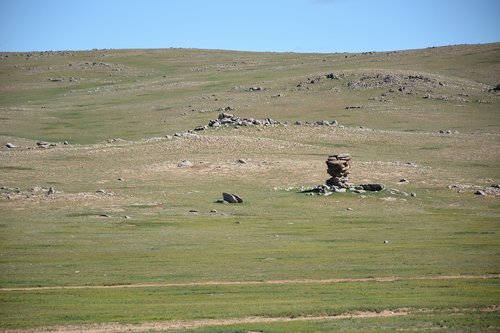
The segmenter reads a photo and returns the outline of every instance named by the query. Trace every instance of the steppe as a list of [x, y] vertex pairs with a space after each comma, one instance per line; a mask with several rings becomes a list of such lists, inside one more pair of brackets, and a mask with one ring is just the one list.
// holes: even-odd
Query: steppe
[[[0, 332], [118, 332], [122, 331], [217, 332], [381, 332], [385, 331], [500, 332], [500, 208], [500, 43], [476, 45], [461, 45], [402, 51], [328, 54], [260, 53], [194, 49], [104, 50], [56, 52], [0, 53]], [[344, 192], [324, 196], [301, 193], [327, 181], [326, 158], [343, 152], [352, 156], [350, 180], [355, 184], [382, 183], [387, 188], [379, 192]], [[207, 126], [223, 112], [257, 122]], [[245, 200], [240, 204], [221, 204], [222, 192], [236, 193]]]

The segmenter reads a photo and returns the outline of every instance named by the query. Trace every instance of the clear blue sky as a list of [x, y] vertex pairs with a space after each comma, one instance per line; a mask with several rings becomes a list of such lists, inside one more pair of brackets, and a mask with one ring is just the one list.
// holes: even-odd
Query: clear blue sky
[[328, 52], [352, 52], [408, 49], [455, 44], [500, 42], [500, 0], [162, 0], [0, 0], [0, 51], [85, 50], [96, 48], [157, 48], [180, 47], [260, 51]]

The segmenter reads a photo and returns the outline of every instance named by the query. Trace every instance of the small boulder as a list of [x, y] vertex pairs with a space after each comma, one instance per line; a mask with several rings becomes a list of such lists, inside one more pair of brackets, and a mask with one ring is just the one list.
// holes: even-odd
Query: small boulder
[[232, 118], [235, 116], [229, 113], [228, 113], [223, 112], [219, 114], [218, 118], [219, 120], [224, 119]]
[[229, 203], [241, 203], [243, 202], [242, 198], [238, 195], [230, 193], [227, 193], [226, 192], [222, 193], [223, 196], [223, 200]]
[[366, 191], [373, 191], [378, 192], [376, 191], [381, 191], [386, 187], [382, 184], [361, 184], [360, 186]]
[[207, 126], [198, 126], [194, 128], [194, 131], [202, 131], [207, 129]]
[[6, 146], [8, 148], [15, 148], [18, 146], [13, 145], [15, 144], [10, 143], [6, 143], [5, 147]]
[[193, 165], [194, 164], [190, 161], [188, 160], [184, 160], [177, 164], [179, 165], [176, 166], [181, 167], [192, 167]]

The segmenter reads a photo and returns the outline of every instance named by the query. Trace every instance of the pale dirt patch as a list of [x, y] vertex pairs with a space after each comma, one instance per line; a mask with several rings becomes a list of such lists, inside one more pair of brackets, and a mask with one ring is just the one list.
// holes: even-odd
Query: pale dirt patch
[[159, 331], [172, 330], [193, 329], [212, 326], [222, 326], [242, 324], [274, 323], [279, 322], [310, 321], [338, 320], [343, 319], [359, 319], [366, 318], [387, 317], [404, 316], [409, 314], [409, 310], [405, 308], [393, 310], [384, 310], [380, 312], [376, 312], [362, 311], [329, 316], [287, 317], [252, 317], [225, 319], [208, 319], [185, 321], [175, 321], [153, 322], [138, 324], [121, 324], [117, 323], [84, 325], [78, 326], [69, 326], [47, 327], [31, 329], [12, 329], [3, 330], [4, 333], [53, 332], [56, 333], [95, 333], [128, 332]]
[[[101, 333], [124, 332], [166, 331], [173, 330], [194, 329], [213, 326], [223, 326], [247, 324], [257, 324], [280, 323], [303, 321], [323, 321], [349, 319], [386, 318], [411, 315], [413, 313], [431, 313], [436, 310], [430, 309], [418, 309], [400, 308], [398, 309], [387, 309], [379, 312], [371, 311], [359, 311], [335, 315], [319, 316], [283, 317], [250, 317], [223, 319], [208, 319], [167, 321], [149, 322], [138, 324], [125, 324], [115, 323], [63, 326], [34, 328], [32, 329], [7, 329], [0, 331], [6, 333], [40, 333], [44, 332], [59, 333]], [[461, 309], [457, 308], [449, 309], [454, 313], [461, 313], [473, 311], [490, 312], [497, 312], [499, 308], [497, 305], [484, 308], [465, 308]]]

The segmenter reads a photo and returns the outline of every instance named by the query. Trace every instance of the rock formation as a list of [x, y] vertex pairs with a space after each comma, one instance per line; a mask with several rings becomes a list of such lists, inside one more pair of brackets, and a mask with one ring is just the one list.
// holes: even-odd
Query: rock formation
[[349, 177], [351, 166], [351, 158], [350, 154], [343, 153], [345, 154], [340, 154], [330, 155], [326, 161], [327, 167], [327, 171], [331, 178], [327, 180], [325, 184], [319, 185], [312, 189], [302, 191], [302, 193], [307, 193], [313, 196], [313, 192], [323, 195], [329, 195], [335, 192], [345, 192], [348, 190], [357, 193], [363, 193], [367, 191], [373, 191], [377, 192], [385, 189], [385, 185], [376, 183], [370, 184], [352, 185], [349, 181]]
[[338, 154], [329, 156], [326, 162], [327, 166], [327, 171], [331, 178], [326, 181], [326, 185], [331, 187], [342, 188], [346, 189], [352, 186], [348, 181], [348, 176], [350, 172], [351, 165], [350, 164], [351, 157], [350, 154]]

